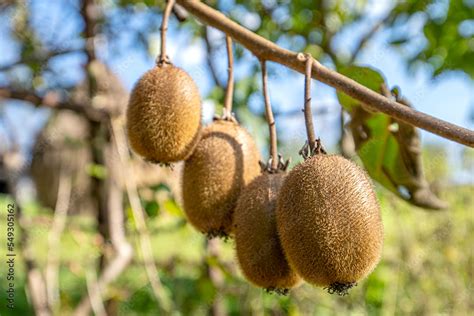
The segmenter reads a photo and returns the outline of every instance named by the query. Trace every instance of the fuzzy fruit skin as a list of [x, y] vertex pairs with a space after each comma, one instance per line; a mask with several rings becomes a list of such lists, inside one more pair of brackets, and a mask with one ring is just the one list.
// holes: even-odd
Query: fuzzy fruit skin
[[234, 214], [234, 228], [237, 258], [243, 273], [248, 281], [260, 287], [270, 289], [288, 289], [297, 285], [300, 280], [299, 276], [290, 268], [281, 247], [277, 232], [275, 215], [277, 195], [283, 183], [286, 173], [280, 173], [270, 174], [265, 172], [252, 181], [241, 193]]
[[201, 103], [199, 91], [194, 81], [186, 72], [179, 68], [171, 65], [155, 67], [144, 74], [136, 84], [131, 94], [127, 111], [127, 129], [130, 146], [138, 154], [148, 160], [155, 162], [168, 163], [183, 160], [190, 156], [199, 139], [201, 127]]
[[242, 188], [255, 178], [260, 172], [259, 164], [260, 154], [250, 134], [243, 128], [237, 124], [229, 121], [219, 120], [214, 122], [203, 130], [202, 137], [193, 153], [185, 163], [183, 173], [183, 195], [184, 209], [188, 219], [194, 227], [200, 231], [209, 235], [229, 235], [232, 227], [232, 215]]
[[354, 163], [340, 156], [318, 154], [298, 165], [288, 174], [280, 191], [277, 203], [277, 226], [282, 246], [290, 265], [305, 281], [318, 286], [329, 286], [336, 283], [346, 284], [356, 282], [368, 275], [375, 267], [380, 259], [383, 245], [383, 229], [379, 205], [371, 182], [365, 172]]

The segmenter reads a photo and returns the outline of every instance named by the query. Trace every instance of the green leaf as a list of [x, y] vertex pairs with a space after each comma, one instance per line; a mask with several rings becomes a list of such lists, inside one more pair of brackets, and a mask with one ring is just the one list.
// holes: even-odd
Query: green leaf
[[406, 44], [410, 39], [406, 37], [400, 37], [398, 38], [394, 38], [389, 41], [389, 44], [392, 45], [397, 46]]
[[[354, 80], [368, 88], [375, 91], [379, 91], [381, 86], [384, 84], [385, 80], [381, 74], [375, 70], [367, 67], [349, 66], [345, 67], [341, 67], [338, 71], [342, 74]], [[342, 92], [338, 91], [337, 95], [341, 104], [347, 111], [351, 112], [355, 106], [359, 108], [360, 102], [347, 95]]]
[[[350, 126], [356, 147], [357, 153], [371, 177], [383, 186], [405, 200], [415, 205], [430, 209], [440, 209], [446, 207], [445, 203], [437, 198], [431, 190], [429, 185], [424, 176], [421, 154], [421, 144], [418, 132], [413, 126], [400, 122], [382, 113], [372, 113], [367, 111], [360, 102], [342, 93], [338, 93], [339, 101], [351, 116]], [[383, 76], [373, 69], [363, 67], [352, 66], [343, 68], [341, 72], [376, 92], [380, 92], [385, 84]], [[400, 98], [399, 102], [409, 107], [408, 101]], [[398, 87], [392, 90], [399, 97], [401, 93]]]
[[154, 218], [158, 215], [160, 207], [157, 201], [153, 200], [154, 201], [148, 201], [144, 203], [144, 208], [147, 214], [150, 218]]
[[156, 192], [163, 191], [171, 192], [171, 190], [168, 185], [167, 185], [164, 183], [158, 183], [160, 184], [153, 185], [149, 187], [152, 191]]
[[86, 169], [88, 174], [92, 177], [103, 180], [104, 179], [107, 177], [107, 171], [105, 167], [105, 166], [98, 164], [94, 164], [92, 163], [88, 165]]
[[179, 217], [183, 217], [183, 212], [174, 199], [170, 199], [164, 202], [164, 207], [167, 212], [175, 216]]

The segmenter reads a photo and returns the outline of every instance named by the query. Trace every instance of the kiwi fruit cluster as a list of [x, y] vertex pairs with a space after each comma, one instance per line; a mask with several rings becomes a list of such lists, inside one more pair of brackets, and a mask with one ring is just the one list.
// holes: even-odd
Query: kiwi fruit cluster
[[[276, 293], [284, 294], [304, 281], [316, 286], [325, 287], [330, 293], [347, 294], [348, 290], [372, 271], [380, 260], [383, 243], [383, 228], [379, 205], [371, 181], [365, 172], [354, 163], [338, 155], [328, 155], [320, 145], [303, 147], [301, 153], [305, 160], [287, 173], [288, 163], [274, 161], [272, 156], [267, 165], [260, 162], [260, 154], [252, 137], [233, 117], [231, 111], [232, 99], [227, 99], [224, 114], [202, 129], [201, 122], [201, 101], [197, 87], [189, 75], [162, 58], [158, 65], [143, 75], [133, 89], [127, 112], [127, 126], [129, 142], [132, 149], [148, 161], [165, 164], [184, 160], [182, 175], [182, 197], [185, 214], [191, 225], [208, 237], [235, 238], [236, 257], [244, 276], [250, 283]], [[272, 146], [272, 155], [277, 155], [276, 132], [267, 94], [265, 99]], [[314, 136], [308, 132], [308, 145]], [[307, 132], [313, 126], [306, 121]], [[231, 96], [232, 80], [227, 90]], [[305, 96], [305, 109], [310, 98]], [[262, 77], [266, 84], [266, 72]], [[306, 66], [311, 71], [311, 62]]]
[[127, 124], [129, 141], [133, 150], [149, 161], [167, 163], [184, 160], [182, 176], [182, 194], [184, 210], [188, 220], [197, 230], [209, 237], [235, 237], [236, 255], [240, 268], [248, 281], [267, 290], [284, 294], [303, 280], [313, 285], [327, 288], [330, 293], [347, 294], [348, 290], [372, 271], [380, 259], [383, 243], [383, 227], [378, 203], [371, 181], [365, 172], [354, 163], [338, 155], [329, 155], [322, 151], [311, 152], [305, 156], [305, 160], [287, 173], [283, 168], [276, 170], [260, 166], [260, 154], [251, 135], [232, 118], [224, 116], [216, 120], [205, 128], [201, 128], [201, 102], [196, 85], [184, 71], [171, 65], [156, 67], [145, 74], [137, 83], [132, 93], [127, 113]]
[[173, 66], [164, 66], [153, 69], [142, 77], [133, 91], [128, 110], [128, 134], [131, 147], [148, 160], [167, 163], [184, 159], [182, 175], [182, 197], [185, 214], [191, 225], [208, 237], [234, 237], [237, 261], [246, 279], [255, 285], [284, 295], [303, 280], [313, 285], [327, 288], [330, 293], [347, 294], [348, 290], [372, 271], [380, 259], [383, 243], [383, 227], [378, 203], [371, 181], [365, 172], [354, 163], [338, 155], [329, 155], [322, 151], [310, 152], [301, 163], [288, 172], [283, 168], [276, 170], [260, 164], [260, 155], [256, 145], [250, 134], [233, 119], [223, 116], [201, 130], [199, 94], [191, 78], [183, 71]]

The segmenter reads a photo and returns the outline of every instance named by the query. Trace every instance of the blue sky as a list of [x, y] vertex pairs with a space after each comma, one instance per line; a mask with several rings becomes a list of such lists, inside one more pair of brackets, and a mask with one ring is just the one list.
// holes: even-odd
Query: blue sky
[[[473, 128], [472, 122], [468, 120], [469, 114], [474, 105], [474, 82], [461, 72], [444, 75], [433, 81], [430, 76], [430, 69], [421, 67], [411, 73], [407, 70], [403, 58], [404, 52], [397, 51], [387, 46], [388, 34], [382, 31], [364, 50], [357, 62], [362, 65], [374, 67], [382, 71], [386, 77], [390, 86], [398, 85], [405, 96], [410, 99], [418, 110], [468, 128]], [[178, 29], [178, 23], [172, 19], [169, 32], [168, 50], [174, 64], [187, 70], [198, 84], [202, 95], [206, 95], [212, 88], [212, 82], [205, 63], [205, 47], [201, 40], [192, 39], [186, 31]], [[145, 56], [141, 50], [130, 47], [117, 56], [108, 54], [106, 47], [111, 44], [104, 41], [99, 41], [100, 57], [120, 76], [127, 88], [131, 88], [140, 75], [154, 65], [154, 56], [159, 50], [159, 34], [152, 34], [153, 44], [149, 56]], [[303, 76], [275, 64], [269, 64], [269, 69], [279, 75], [270, 77], [270, 93], [273, 106], [280, 110], [293, 110], [303, 107]], [[54, 36], [63, 36], [67, 42], [68, 34], [74, 34], [80, 24], [74, 16], [68, 17], [68, 23], [63, 26], [62, 20], [69, 9], [58, 0], [47, 2], [33, 1], [33, 7], [40, 18], [35, 21], [38, 29], [48, 36], [53, 36], [50, 32], [54, 29]], [[313, 104], [316, 108], [322, 105], [329, 107], [328, 114], [315, 118], [317, 132], [330, 147], [338, 138], [338, 106], [333, 88], [314, 81], [313, 88]], [[13, 102], [6, 107], [7, 117], [20, 136], [26, 147], [31, 144], [32, 136], [45, 121], [48, 111], [38, 110]], [[340, 53], [349, 52], [357, 42], [359, 36], [380, 16], [391, 7], [391, 1], [371, 1], [366, 21], [347, 29], [336, 39], [335, 46]], [[302, 143], [304, 139], [303, 115], [279, 116], [277, 123], [282, 140]], [[8, 21], [3, 14], [0, 24], [0, 66], [17, 59], [17, 47], [13, 46], [6, 27]], [[71, 81], [79, 80], [80, 72], [77, 66], [84, 57], [74, 54], [68, 57], [55, 59], [55, 66], [61, 74]], [[450, 160], [455, 166], [464, 147], [426, 132], [422, 132], [422, 140], [424, 144], [433, 143], [443, 146], [451, 153]], [[216, 63], [221, 78], [225, 79], [226, 69], [226, 60], [222, 35], [216, 31], [211, 33], [214, 43], [220, 47]], [[244, 78], [248, 71], [247, 62], [236, 68], [236, 80]], [[253, 100], [249, 106], [253, 111], [263, 111], [262, 98]], [[422, 18], [413, 20], [409, 29], [415, 34], [420, 32]], [[213, 103], [204, 102], [204, 117], [208, 119], [213, 115]], [[137, 17], [127, 23], [139, 25], [143, 22], [138, 12]], [[119, 40], [126, 42], [130, 40], [126, 34], [122, 34]], [[255, 23], [256, 17], [251, 15], [247, 18], [249, 23]], [[246, 61], [254, 59], [250, 54], [245, 54]], [[472, 174], [461, 173], [461, 177], [472, 177]], [[6, 79], [0, 75], [0, 85]], [[418, 45], [424, 45], [421, 38]]]

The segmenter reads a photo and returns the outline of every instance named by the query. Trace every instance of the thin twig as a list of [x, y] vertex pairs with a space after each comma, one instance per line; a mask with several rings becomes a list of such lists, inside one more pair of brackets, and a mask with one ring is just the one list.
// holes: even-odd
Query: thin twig
[[24, 166], [23, 159], [19, 151], [14, 149], [4, 153], [4, 164], [7, 175], [8, 191], [13, 201], [13, 206], [15, 209], [18, 231], [20, 237], [18, 241], [17, 248], [21, 253], [25, 266], [27, 293], [35, 315], [40, 316], [48, 316], [52, 315], [51, 308], [48, 303], [46, 285], [42, 274], [38, 266], [38, 263], [31, 252], [31, 248], [29, 244], [30, 240], [30, 228], [26, 223], [23, 212], [22, 205], [22, 201], [19, 200], [17, 192], [18, 185], [18, 181], [23, 175]]
[[265, 110], [267, 122], [269, 128], [270, 142], [270, 151], [271, 167], [270, 165], [271, 170], [278, 170], [278, 165], [279, 159], [278, 161], [277, 138], [277, 134], [276, 127], [269, 96], [268, 91], [268, 78], [266, 66], [266, 61], [261, 59], [262, 83], [262, 87], [264, 99], [265, 106]]
[[349, 64], [351, 64], [355, 61], [362, 49], [374, 36], [384, 25], [392, 16], [391, 11], [390, 9], [387, 14], [370, 28], [362, 37], [357, 46], [354, 50], [349, 61]]
[[108, 118], [108, 116], [118, 115], [119, 113], [104, 109], [97, 109], [85, 104], [76, 103], [72, 100], [62, 101], [61, 96], [59, 92], [51, 91], [47, 92], [43, 97], [33, 92], [9, 87], [0, 87], [0, 99], [14, 99], [28, 102], [37, 107], [41, 106], [53, 109], [62, 110], [64, 109], [73, 111], [77, 113], [82, 114], [90, 121], [98, 122]]
[[177, 4], [175, 4], [172, 9], [172, 11], [175, 16], [178, 20], [180, 22], [185, 22], [189, 15], [185, 9], [179, 5]]
[[[469, 146], [474, 148], [474, 132], [470, 130], [439, 119], [413, 109], [397, 102], [389, 99], [349, 78], [338, 73], [314, 61], [312, 77], [337, 89], [358, 100], [367, 107], [374, 111], [379, 111], [406, 123], [423, 129], [456, 142]], [[201, 22], [214, 27], [227, 34], [244, 46], [260, 59], [276, 62], [301, 73], [305, 73], [305, 55], [284, 49], [272, 42], [254, 33], [228, 18], [218, 11], [213, 9], [200, 1], [176, 0], [190, 13], [197, 17]]]
[[111, 162], [107, 161], [108, 181], [107, 186], [107, 204], [108, 230], [110, 233], [110, 239], [116, 253], [115, 257], [109, 261], [101, 273], [97, 282], [97, 286], [92, 288], [81, 300], [72, 315], [81, 316], [89, 315], [93, 302], [101, 300], [102, 294], [107, 288], [111, 282], [121, 275], [121, 274], [130, 263], [133, 255], [133, 249], [127, 240], [124, 223], [124, 212], [122, 199], [123, 193], [119, 183], [117, 173], [119, 172]]
[[106, 316], [107, 314], [104, 306], [99, 284], [96, 277], [92, 271], [88, 269], [86, 272], [86, 282], [87, 290], [89, 294], [89, 298], [91, 302], [91, 306], [95, 316]]
[[206, 25], [204, 25], [203, 28], [203, 39], [206, 47], [207, 55], [206, 53], [206, 58], [207, 64], [214, 82], [218, 87], [222, 88], [224, 86], [223, 85], [220, 81], [217, 74], [217, 70], [216, 70], [213, 62], [214, 58], [214, 49], [209, 39], [208, 31]]
[[[5, 107], [0, 103], [1, 107], [0, 108], [0, 123], [2, 123], [4, 128], [6, 139], [8, 140], [9, 144], [10, 150], [17, 150], [20, 148], [18, 130], [13, 123], [6, 114], [5, 111]], [[0, 90], [0, 96], [1, 94], [1, 88]]]
[[130, 160], [124, 129], [118, 119], [111, 120], [111, 127], [118, 153], [119, 160], [122, 167], [121, 169], [124, 174], [125, 184], [127, 193], [134, 219], [140, 242], [140, 246], [144, 262], [146, 272], [156, 298], [164, 312], [169, 313], [172, 308], [172, 301], [162, 284], [154, 261], [149, 233], [146, 225], [143, 207], [142, 207], [138, 193], [134, 173], [130, 170], [128, 161]]
[[312, 153], [315, 149], [316, 143], [316, 137], [315, 135], [313, 121], [311, 105], [311, 80], [312, 80], [311, 76], [313, 60], [312, 56], [310, 54], [306, 54], [307, 61], [306, 59], [305, 81], [304, 104], [304, 111], [305, 123], [307, 135], [307, 142]]
[[[46, 286], [43, 276], [39, 268], [35, 265], [27, 269], [27, 274], [28, 294], [29, 294], [35, 315], [40, 316], [47, 316], [52, 315], [50, 307], [47, 303]], [[30, 259], [25, 259], [26, 265], [30, 265], [28, 264], [31, 263]]]
[[[340, 104], [336, 102], [332, 102], [328, 101], [329, 102], [319, 102], [316, 106], [314, 101], [312, 104], [312, 112], [313, 116], [333, 115], [340, 112]], [[275, 117], [282, 116], [288, 117], [295, 116], [301, 116], [301, 108], [296, 109], [286, 110], [280, 111], [282, 110], [274, 110], [273, 113]]]
[[328, 21], [331, 15], [328, 13], [330, 5], [329, 1], [322, 1], [321, 4], [320, 12], [322, 28], [324, 30], [324, 34], [322, 40], [321, 47], [326, 54], [331, 58], [332, 62], [336, 65], [339, 63], [339, 59], [333, 48], [331, 44], [335, 34], [328, 26]]
[[93, 13], [96, 5], [94, 0], [82, 0], [80, 8], [80, 14], [84, 22], [83, 36], [85, 40], [85, 45], [84, 50], [87, 57], [87, 61], [85, 65], [86, 70], [91, 62], [96, 59], [94, 40], [96, 29], [96, 18]]
[[169, 58], [166, 53], [166, 35], [168, 27], [168, 23], [169, 17], [173, 7], [175, 1], [173, 0], [168, 0], [163, 15], [162, 20], [162, 24], [160, 29], [161, 31], [161, 52], [158, 60], [157, 61], [157, 65], [163, 65], [170, 62]]
[[230, 36], [226, 35], [226, 47], [228, 59], [228, 78], [227, 85], [225, 93], [224, 106], [225, 111], [224, 116], [226, 117], [227, 116], [231, 117], [232, 115], [232, 111], [233, 95], [234, 87], [233, 64], [232, 38]]
[[81, 51], [78, 49], [74, 49], [70, 48], [72, 49], [67, 49], [61, 50], [51, 51], [37, 55], [25, 58], [22, 58], [11, 63], [6, 65], [0, 65], [0, 72], [8, 71], [17, 66], [20, 65], [31, 63], [36, 63], [40, 64], [45, 65], [49, 62], [49, 60], [55, 57], [65, 54], [73, 53]]
[[205, 265], [207, 268], [207, 276], [213, 285], [216, 290], [216, 294], [210, 306], [209, 315], [214, 315], [218, 316], [223, 315], [227, 315], [226, 306], [225, 302], [222, 298], [221, 293], [222, 290], [225, 286], [225, 278], [224, 274], [221, 269], [217, 266], [213, 264], [209, 264], [209, 257], [216, 258], [216, 261], [219, 256], [220, 244], [220, 240], [216, 239], [207, 240], [206, 238], [205, 243], [208, 256], [204, 259], [205, 261]]
[[60, 254], [61, 247], [60, 246], [61, 237], [66, 224], [71, 194], [71, 179], [69, 174], [61, 166], [60, 171], [57, 198], [52, 226], [48, 235], [48, 251], [45, 275], [48, 300], [49, 304], [53, 310], [57, 312], [60, 308], [59, 293], [59, 276]]

